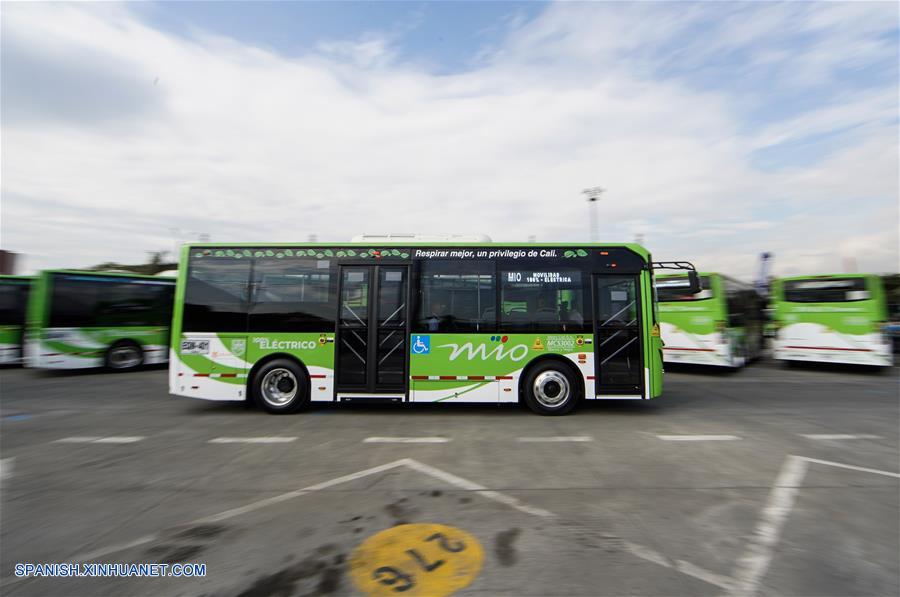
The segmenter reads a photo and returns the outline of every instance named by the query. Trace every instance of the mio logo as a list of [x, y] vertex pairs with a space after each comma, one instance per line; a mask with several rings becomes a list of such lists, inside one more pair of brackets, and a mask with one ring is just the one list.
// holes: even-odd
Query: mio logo
[[519, 361], [525, 358], [528, 354], [528, 346], [522, 344], [507, 348], [507, 346], [501, 344], [493, 347], [489, 351], [486, 344], [482, 343], [476, 347], [470, 342], [461, 345], [453, 343], [445, 344], [438, 347], [441, 348], [449, 348], [452, 350], [449, 360], [453, 361], [465, 353], [468, 361], [478, 358], [484, 361], [494, 357], [498, 362], [507, 358], [513, 361]]

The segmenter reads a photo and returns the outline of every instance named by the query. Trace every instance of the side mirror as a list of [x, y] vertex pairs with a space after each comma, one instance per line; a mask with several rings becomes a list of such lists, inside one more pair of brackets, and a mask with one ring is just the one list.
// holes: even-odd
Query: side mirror
[[699, 276], [695, 270], [688, 270], [688, 276], [689, 288], [687, 292], [689, 294], [695, 295], [701, 292], [701, 286]]

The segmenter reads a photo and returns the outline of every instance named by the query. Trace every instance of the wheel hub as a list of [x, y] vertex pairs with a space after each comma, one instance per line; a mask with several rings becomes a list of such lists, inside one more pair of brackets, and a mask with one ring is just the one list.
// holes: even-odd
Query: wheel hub
[[535, 379], [533, 386], [533, 392], [536, 399], [539, 403], [546, 407], [556, 407], [562, 404], [569, 398], [571, 391], [570, 385], [566, 376], [558, 371], [551, 370], [540, 373]]
[[290, 370], [283, 368], [277, 368], [268, 372], [263, 379], [261, 385], [261, 393], [263, 400], [274, 406], [283, 406], [291, 402], [297, 396], [298, 386], [296, 377]]

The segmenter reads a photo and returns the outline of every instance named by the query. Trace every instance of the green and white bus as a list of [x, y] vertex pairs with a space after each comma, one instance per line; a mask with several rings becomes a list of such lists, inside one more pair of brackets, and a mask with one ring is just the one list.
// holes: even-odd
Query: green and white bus
[[167, 362], [169, 337], [175, 283], [175, 279], [133, 274], [63, 270], [42, 271], [36, 278], [28, 305], [25, 356], [27, 367], [69, 369], [105, 367], [115, 370], [133, 369], [143, 364], [159, 364]]
[[761, 298], [753, 287], [718, 273], [701, 273], [699, 275], [701, 291], [695, 294], [687, 292], [688, 280], [684, 274], [659, 275], [656, 280], [656, 288], [663, 347], [664, 362], [718, 366], [736, 369], [759, 357], [763, 349], [764, 304]]
[[191, 245], [183, 251], [176, 294], [170, 362], [170, 393], [207, 400], [239, 401], [250, 399], [272, 413], [293, 412], [308, 403], [377, 399], [408, 402], [525, 402], [535, 413], [564, 415], [581, 399], [651, 399], [662, 392], [662, 356], [652, 299], [652, 266], [649, 253], [639, 245], [557, 245], [411, 242], [402, 245], [368, 244]]
[[28, 276], [0, 275], [0, 365], [12, 365], [21, 363], [26, 309], [29, 292], [33, 278]]
[[790, 277], [776, 280], [772, 288], [772, 299], [777, 330], [773, 345], [774, 359], [785, 361], [811, 361], [878, 366], [892, 366], [892, 346], [885, 328], [888, 321], [888, 309], [883, 283], [879, 276], [871, 274], [837, 274], [831, 275]]

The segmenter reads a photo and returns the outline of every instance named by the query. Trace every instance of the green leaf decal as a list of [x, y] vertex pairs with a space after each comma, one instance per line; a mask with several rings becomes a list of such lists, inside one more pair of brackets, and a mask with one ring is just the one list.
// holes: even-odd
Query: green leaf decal
[[203, 256], [202, 252], [198, 252], [193, 256], [196, 258], [201, 258]]
[[389, 253], [393, 256], [400, 256], [400, 251], [396, 249], [392, 249]]
[[409, 256], [409, 254], [405, 252], [402, 252], [400, 256], [403, 259], [407, 259]]
[[274, 256], [274, 252], [271, 250], [266, 250], [265, 252], [265, 256], [271, 257]]
[[566, 258], [570, 258], [575, 256], [575, 254], [574, 252], [570, 250], [566, 250], [563, 255]]
[[284, 250], [284, 255], [291, 257], [294, 255], [293, 250], [289, 249], [285, 249], [287, 250]]
[[264, 252], [260, 250], [255, 252], [254, 256], [258, 258], [264, 256]]
[[239, 259], [243, 258], [243, 255], [241, 253], [237, 253], [233, 256], [237, 259]]
[[322, 259], [325, 255], [322, 253], [317, 253], [316, 256], [318, 259]]
[[342, 250], [338, 250], [340, 251], [337, 251], [337, 257], [344, 257], [346, 256], [346, 252]]
[[576, 254], [580, 257], [586, 257], [588, 254], [585, 250], [581, 249], [577, 249]]
[[357, 254], [353, 249], [349, 249], [347, 252], [347, 255], [351, 257], [353, 257], [357, 255]]
[[250, 257], [252, 256], [252, 252], [248, 249], [244, 249], [243, 251], [243, 255], [246, 257]]
[[367, 253], [361, 253], [360, 252], [359, 257], [364, 258], [368, 258], [369, 256], [369, 254]]
[[280, 259], [284, 257], [284, 253], [280, 252], [279, 252], [275, 254], [276, 258], [278, 258]]
[[331, 249], [327, 249], [323, 251], [323, 254], [328, 257], [333, 257], [334, 255], [333, 251]]
[[225, 255], [224, 251], [220, 250], [218, 250], [214, 253], [216, 257], [222, 257]]
[[225, 251], [225, 252], [227, 256], [232, 257], [236, 254], [235, 253], [233, 250], [229, 249]]

